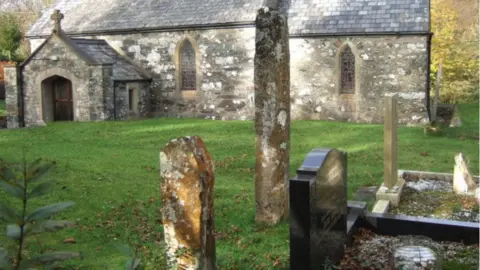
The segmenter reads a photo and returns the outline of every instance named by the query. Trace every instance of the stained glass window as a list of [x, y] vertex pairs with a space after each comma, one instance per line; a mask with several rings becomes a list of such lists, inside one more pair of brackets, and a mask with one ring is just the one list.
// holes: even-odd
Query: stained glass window
[[180, 50], [180, 60], [181, 82], [181, 90], [196, 90], [196, 65], [195, 52], [190, 41], [189, 40], [185, 40]]
[[341, 88], [340, 93], [355, 93], [355, 57], [351, 50], [350, 46], [346, 46], [342, 51], [340, 57], [340, 61], [341, 61], [340, 65], [341, 79]]

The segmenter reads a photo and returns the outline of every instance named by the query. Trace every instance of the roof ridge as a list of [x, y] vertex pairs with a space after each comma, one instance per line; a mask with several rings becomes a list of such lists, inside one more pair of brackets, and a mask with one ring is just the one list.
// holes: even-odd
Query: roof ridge
[[105, 41], [107, 40], [101, 39], [95, 39], [77, 38], [69, 38], [77, 44], [107, 44], [109, 43]]

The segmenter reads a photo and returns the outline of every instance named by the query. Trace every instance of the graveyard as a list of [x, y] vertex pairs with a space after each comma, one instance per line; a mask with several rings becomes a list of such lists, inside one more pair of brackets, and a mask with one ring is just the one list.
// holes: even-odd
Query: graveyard
[[[0, 132], [1, 159], [20, 166], [24, 155], [28, 161], [38, 158], [57, 164], [51, 176], [56, 182], [53, 192], [44, 199], [33, 201], [31, 205], [42, 205], [48, 202], [71, 200], [77, 204], [57, 218], [77, 220], [77, 227], [59, 232], [53, 236], [46, 235], [37, 240], [33, 238], [26, 244], [33, 254], [44, 248], [83, 251], [84, 259], [64, 262], [66, 269], [120, 269], [126, 258], [114, 247], [114, 243], [126, 242], [139, 243], [139, 252], [148, 269], [164, 269], [157, 266], [166, 260], [160, 211], [161, 207], [159, 169], [159, 153], [171, 139], [191, 135], [199, 136], [204, 142], [214, 163], [215, 183], [213, 192], [215, 223], [216, 259], [219, 269], [289, 269], [289, 223], [284, 221], [275, 226], [263, 226], [255, 225], [254, 177], [255, 173], [255, 135], [252, 121], [236, 121], [222, 122], [209, 120], [165, 118], [133, 121], [88, 123], [54, 123], [42, 128], [4, 130]], [[317, 148], [334, 148], [348, 153], [347, 200], [356, 200], [356, 192], [359, 188], [381, 184], [383, 180], [383, 125], [354, 124], [325, 121], [293, 121], [291, 125], [290, 150], [290, 177], [294, 178], [310, 150]], [[426, 136], [422, 127], [398, 126], [398, 169], [453, 173], [454, 157], [460, 150], [466, 156], [472, 175], [478, 174], [478, 105], [459, 105], [463, 123], [461, 127], [447, 128], [442, 136]], [[367, 202], [370, 211], [374, 203], [374, 199]], [[2, 190], [0, 194], [3, 200], [5, 194]], [[2, 237], [0, 242], [6, 243]]]
[[[364, 48], [363, 44], [337, 40], [339, 58], [333, 69], [340, 69], [335, 83], [329, 84], [335, 98], [323, 97], [328, 107], [316, 106], [315, 111], [330, 110], [336, 101], [343, 118], [296, 118], [295, 72], [288, 21], [296, 22], [283, 13], [279, 1], [263, 1], [255, 16], [255, 51], [251, 50], [250, 117], [238, 117], [246, 104], [233, 101], [227, 107], [233, 118], [196, 115], [195, 110], [206, 105], [192, 98], [193, 114], [169, 113], [158, 115], [147, 112], [153, 103], [152, 77], [105, 42], [68, 38], [60, 24], [65, 15], [58, 9], [44, 18], [53, 20], [52, 33], [36, 52], [47, 53], [51, 45], [51, 57], [37, 59], [34, 52], [23, 64], [6, 66], [6, 107], [7, 129], [0, 130], [0, 228], [6, 228], [5, 234], [0, 234], [0, 269], [30, 269], [41, 265], [49, 269], [184, 269], [199, 270], [234, 269], [289, 269], [293, 270], [340, 269], [348, 270], [367, 269], [415, 270], [438, 269], [478, 269], [480, 188], [479, 183], [479, 125], [478, 104], [439, 105], [442, 70], [441, 61], [433, 96], [429, 84], [430, 67], [421, 71], [422, 92], [406, 92], [418, 88], [396, 80], [397, 76], [383, 70], [373, 81], [380, 84], [365, 87], [366, 73], [358, 73], [360, 66], [365, 67], [371, 57], [365, 54], [359, 55], [355, 47]], [[210, 86], [199, 81], [194, 40], [185, 36], [179, 48], [181, 60], [189, 52], [191, 68], [181, 66], [176, 91], [192, 91]], [[55, 54], [59, 46], [65, 46], [84, 62], [83, 68]], [[123, 68], [131, 70], [129, 76], [118, 75], [118, 66], [97, 55], [99, 46], [116, 61], [125, 60]], [[133, 79], [143, 91], [138, 100], [138, 91], [128, 90], [127, 104], [117, 97]], [[136, 117], [117, 117], [117, 105], [132, 113], [142, 104], [144, 111]], [[400, 92], [381, 84], [380, 76], [388, 77], [389, 84], [399, 86]], [[430, 65], [430, 40], [432, 33], [428, 32], [427, 52], [426, 65]], [[426, 48], [423, 44], [407, 44], [406, 49]], [[80, 72], [58, 68], [68, 63]], [[173, 102], [171, 107], [180, 108], [186, 104]], [[46, 175], [54, 184], [41, 182]], [[411, 71], [397, 70], [399, 74], [410, 75]], [[89, 91], [71, 90], [80, 85]], [[358, 91], [361, 83], [368, 92]]]

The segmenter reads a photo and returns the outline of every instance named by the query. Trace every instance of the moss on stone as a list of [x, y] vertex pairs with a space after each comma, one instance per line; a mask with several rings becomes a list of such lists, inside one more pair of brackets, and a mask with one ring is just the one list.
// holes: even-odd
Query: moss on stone
[[398, 207], [390, 209], [390, 212], [396, 214], [404, 214], [412, 216], [418, 216], [466, 221], [478, 221], [478, 206], [474, 197], [471, 197], [458, 195], [452, 192], [430, 191], [418, 192], [408, 187], [406, 187], [402, 195], [401, 201]]

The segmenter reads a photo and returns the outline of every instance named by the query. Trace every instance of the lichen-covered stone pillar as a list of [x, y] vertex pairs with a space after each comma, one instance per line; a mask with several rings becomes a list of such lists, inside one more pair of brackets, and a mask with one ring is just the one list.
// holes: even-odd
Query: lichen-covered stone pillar
[[20, 86], [20, 71], [19, 67], [15, 64], [11, 65], [4, 65], [5, 89], [6, 106], [7, 116], [7, 128], [18, 128], [23, 126], [22, 98]]
[[214, 210], [213, 206], [214, 168], [209, 152], [201, 139], [197, 136], [174, 139], [169, 142], [160, 153], [160, 175], [163, 180], [163, 184], [161, 189], [163, 222], [167, 253], [168, 269], [189, 269], [194, 270], [198, 269], [207, 270], [216, 269], [216, 259], [214, 229]]
[[255, 192], [256, 208], [255, 222], [271, 225], [278, 223], [282, 218], [287, 218], [289, 209], [288, 204], [288, 195], [290, 132], [290, 62], [287, 18], [279, 13], [275, 4], [268, 3], [277, 1], [267, 1], [267, 5], [259, 9], [256, 18], [256, 48], [254, 62], [255, 106], [256, 154]]

